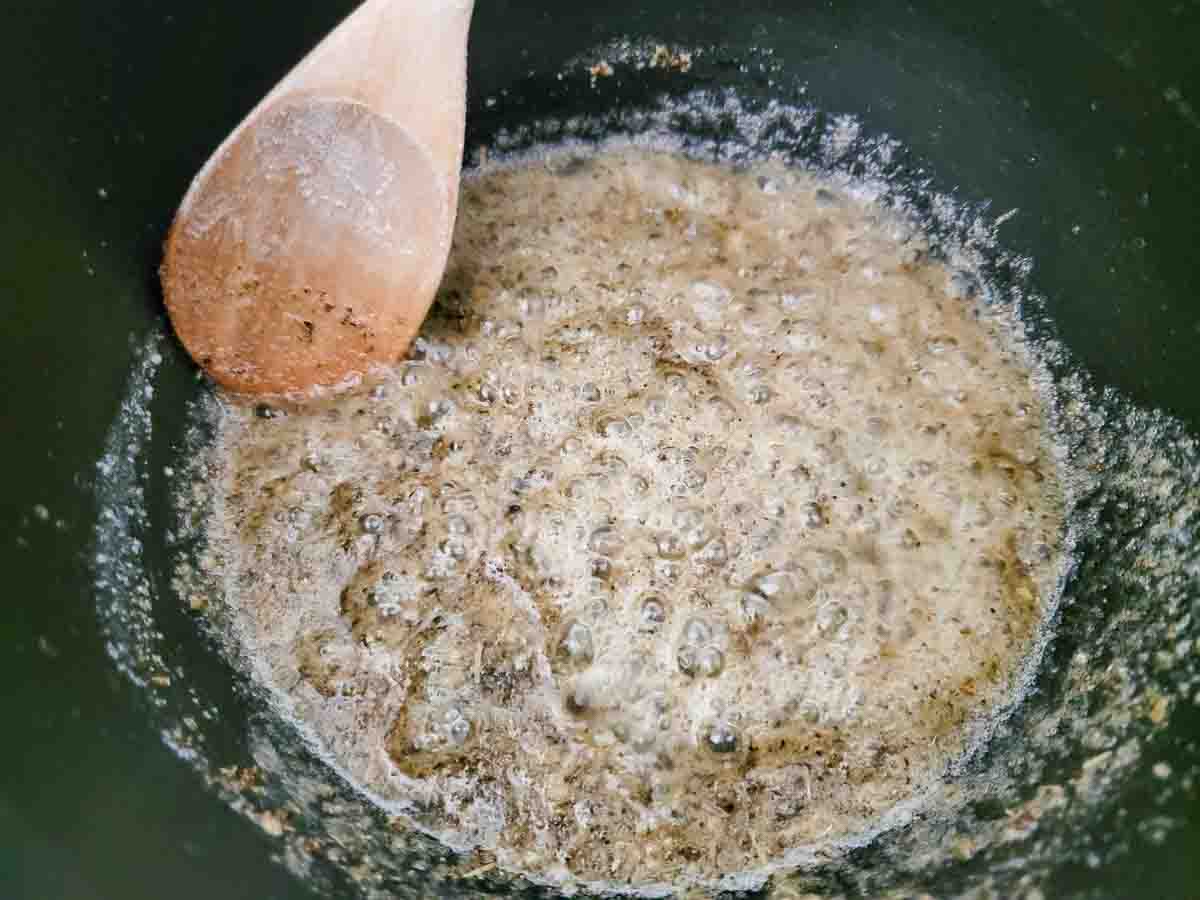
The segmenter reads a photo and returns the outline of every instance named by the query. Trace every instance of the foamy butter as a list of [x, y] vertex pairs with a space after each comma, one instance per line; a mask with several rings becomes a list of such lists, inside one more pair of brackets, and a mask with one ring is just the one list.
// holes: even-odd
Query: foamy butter
[[295, 414], [228, 407], [219, 428], [217, 502], [207, 537], [222, 561], [231, 630], [252, 673], [362, 789], [454, 847], [490, 850], [500, 866], [545, 880], [626, 886], [699, 883], [768, 866], [797, 848], [861, 833], [939, 778], [986, 730], [981, 723], [1012, 699], [1063, 570], [1063, 503], [1041, 395], [1013, 322], [969, 297], [969, 281], [929, 258], [924, 236], [871, 203], [797, 170], [768, 166], [742, 172], [628, 147], [488, 170], [465, 181], [456, 241], [440, 301], [408, 361], [374, 391]]

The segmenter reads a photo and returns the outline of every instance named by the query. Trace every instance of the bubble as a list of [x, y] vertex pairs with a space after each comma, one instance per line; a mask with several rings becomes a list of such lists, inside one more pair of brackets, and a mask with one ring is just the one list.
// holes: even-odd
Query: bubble
[[702, 649], [695, 655], [695, 670], [700, 674], [706, 677], [717, 677], [724, 669], [724, 656], [718, 648], [709, 646]]
[[629, 325], [634, 326], [641, 324], [644, 319], [645, 313], [645, 309], [639, 305], [633, 305], [626, 311], [626, 321]]
[[428, 584], [424, 580], [406, 576], [402, 578], [392, 571], [386, 571], [381, 576], [379, 581], [366, 597], [368, 606], [377, 608], [382, 616], [395, 616], [414, 613], [409, 605], [428, 589]]
[[535, 296], [527, 296], [521, 299], [519, 306], [520, 311], [523, 316], [528, 319], [539, 319], [544, 316], [546, 308], [546, 304], [543, 298]]
[[678, 535], [668, 532], [664, 534], [660, 534], [655, 542], [655, 550], [658, 550], [659, 556], [665, 559], [682, 559], [688, 550]]
[[590, 550], [603, 556], [612, 557], [620, 554], [624, 543], [619, 533], [613, 528], [609, 526], [603, 526], [594, 530], [589, 538], [588, 545]]
[[657, 596], [652, 595], [643, 599], [640, 610], [640, 614], [643, 630], [654, 630], [666, 620], [666, 610], [664, 604]]
[[446, 515], [451, 515], [475, 512], [478, 508], [478, 502], [473, 494], [468, 491], [453, 491], [454, 485], [449, 483], [445, 486], [451, 491], [443, 499], [441, 505], [442, 510]]
[[694, 647], [684, 646], [679, 648], [676, 654], [676, 663], [681, 673], [690, 676], [694, 676], [697, 670], [697, 654]]
[[880, 324], [891, 318], [892, 310], [887, 306], [880, 304], [873, 304], [868, 307], [867, 314], [868, 320], [873, 324]]
[[835, 462], [838, 456], [837, 452], [833, 447], [823, 444], [813, 447], [812, 455], [814, 460], [821, 466], [828, 466]]
[[691, 284], [690, 289], [693, 295], [698, 299], [703, 301], [721, 303], [728, 302], [732, 296], [730, 291], [721, 285], [706, 281], [696, 281]]
[[782, 431], [798, 434], [802, 433], [806, 430], [805, 425], [805, 421], [801, 417], [791, 414], [781, 414], [774, 419], [776, 424]]
[[649, 483], [646, 478], [639, 475], [634, 475], [630, 477], [630, 489], [636, 494], [645, 494], [649, 489]]
[[419, 336], [414, 342], [410, 356], [417, 361], [423, 360], [435, 365], [442, 365], [448, 362], [452, 357], [454, 352], [453, 348], [446, 344], [430, 341]]
[[960, 514], [966, 525], [974, 527], [983, 527], [989, 525], [994, 519], [994, 515], [984, 501], [968, 498], [964, 498], [960, 510]]
[[830, 603], [822, 607], [818, 614], [817, 621], [817, 628], [824, 635], [829, 636], [838, 631], [848, 621], [849, 615], [848, 610], [841, 604]]
[[359, 520], [359, 526], [364, 533], [371, 534], [378, 534], [382, 532], [384, 527], [385, 521], [381, 515], [372, 513], [361, 516]]
[[719, 538], [709, 542], [695, 557], [696, 561], [704, 565], [713, 567], [722, 565], [728, 560], [728, 551], [725, 542]]
[[594, 486], [598, 486], [599, 479], [593, 478], [575, 478], [565, 482], [562, 491], [566, 496], [576, 500], [582, 500], [589, 496]]
[[779, 182], [772, 178], [768, 178], [765, 174], [758, 176], [758, 189], [768, 196], [772, 196], [779, 193]]
[[520, 402], [521, 396], [520, 392], [516, 387], [509, 385], [505, 385], [501, 391], [501, 396], [505, 404], [511, 407], [516, 405]]
[[407, 387], [412, 387], [420, 383], [421, 379], [420, 375], [416, 370], [410, 369], [403, 374], [401, 381], [402, 386]]
[[255, 416], [262, 419], [270, 419], [281, 418], [286, 415], [283, 411], [270, 406], [266, 404], [257, 404], [254, 409]]
[[441, 552], [447, 557], [456, 561], [462, 561], [467, 556], [467, 551], [464, 542], [456, 538], [452, 538], [443, 542], [440, 547]]
[[667, 581], [674, 581], [678, 579], [682, 572], [680, 565], [677, 561], [668, 559], [660, 559], [655, 561], [655, 573], [657, 578]]
[[486, 382], [479, 385], [477, 393], [479, 400], [486, 404], [491, 405], [499, 400], [500, 394], [494, 385]]
[[750, 402], [756, 405], [761, 405], [766, 403], [771, 399], [772, 393], [769, 387], [765, 385], [759, 384], [751, 387], [748, 393], [748, 398]]
[[711, 752], [722, 754], [731, 753], [737, 750], [739, 742], [737, 733], [733, 727], [726, 723], [716, 723], [706, 728], [703, 735], [703, 743]]
[[566, 627], [561, 644], [561, 649], [568, 657], [577, 662], [590, 662], [593, 657], [593, 644], [591, 631], [586, 624], [578, 621], [573, 621]]
[[1039, 453], [1037, 447], [1022, 447], [1014, 451], [1014, 456], [1017, 462], [1027, 466], [1034, 464], [1039, 459]]
[[532, 469], [523, 477], [513, 478], [510, 484], [510, 490], [515, 494], [520, 495], [528, 493], [552, 482], [553, 478], [551, 473], [544, 469]]
[[656, 743], [655, 735], [652, 729], [654, 724], [647, 726], [643, 726], [635, 731], [631, 737], [630, 744], [633, 750], [640, 753], [644, 753], [653, 749]]
[[755, 591], [780, 608], [789, 608], [810, 600], [816, 591], [816, 587], [802, 571], [776, 571], [757, 579], [755, 583]]
[[953, 274], [948, 281], [946, 292], [951, 297], [962, 299], [969, 299], [978, 295], [980, 291], [980, 284], [975, 276], [966, 272], [960, 271]]
[[[677, 529], [688, 530], [702, 525], [704, 521], [704, 516], [702, 511], [694, 507], [685, 506], [676, 510], [672, 517], [673, 523]], [[672, 448], [663, 448], [662, 455], [678, 455], [679, 451]]]
[[813, 550], [806, 554], [807, 569], [818, 582], [825, 584], [831, 583], [844, 575], [847, 567], [846, 557], [839, 550], [826, 548]]
[[597, 423], [597, 432], [607, 438], [625, 438], [632, 434], [632, 426], [625, 418], [613, 415], [600, 417]]
[[686, 376], [678, 372], [670, 372], [664, 378], [665, 383], [669, 391], [685, 394], [688, 393], [688, 384]]
[[769, 615], [771, 608], [770, 604], [766, 598], [758, 594], [750, 592], [741, 592], [738, 597], [738, 611], [743, 621], [748, 625], [753, 626], [765, 622]]
[[932, 338], [927, 342], [926, 347], [931, 354], [938, 355], [944, 354], [956, 348], [958, 343], [954, 337], [944, 335]]
[[592, 466], [598, 471], [614, 475], [619, 475], [627, 469], [628, 465], [621, 456], [615, 453], [604, 453], [595, 457], [592, 461]]
[[448, 416], [453, 413], [455, 408], [453, 402], [447, 399], [442, 398], [430, 401], [427, 408], [430, 418], [434, 423]]
[[682, 634], [685, 643], [696, 646], [706, 644], [712, 639], [712, 628], [703, 618], [689, 618], [684, 626]]
[[782, 819], [787, 819], [792, 818], [799, 814], [804, 808], [804, 803], [799, 797], [791, 796], [781, 797], [774, 811], [777, 818]]
[[712, 534], [701, 511], [690, 507], [686, 507], [676, 512], [674, 519], [674, 523], [684, 544], [692, 550], [696, 550], [704, 546], [712, 538]]
[[600, 401], [601, 397], [601, 393], [598, 387], [593, 382], [588, 382], [579, 387], [579, 396], [582, 401], [590, 403], [595, 403]]
[[580, 679], [571, 688], [568, 703], [568, 709], [575, 708], [572, 712], [581, 712], [597, 705], [599, 700], [598, 692], [595, 685]]
[[816, 293], [811, 291], [791, 293], [782, 294], [779, 301], [781, 306], [788, 311], [796, 311], [810, 306], [816, 301], [817, 297]]
[[583, 447], [583, 442], [578, 438], [573, 436], [566, 438], [560, 448], [560, 455], [567, 456], [573, 455], [581, 451]]
[[608, 617], [609, 610], [607, 598], [603, 596], [594, 596], [589, 599], [586, 604], [586, 612], [588, 617], [594, 622], [600, 622]]
[[881, 417], [877, 416], [870, 416], [863, 423], [868, 434], [876, 437], [881, 436], [887, 432], [889, 427], [887, 421]]
[[816, 503], [808, 503], [801, 508], [800, 519], [802, 525], [808, 528], [818, 528], [823, 527], [826, 523], [824, 515], [820, 506]]
[[724, 358], [728, 351], [728, 339], [723, 335], [719, 335], [709, 343], [697, 345], [694, 349], [695, 355], [709, 362], [716, 362]]
[[469, 738], [472, 731], [472, 724], [457, 710], [450, 710], [447, 715], [446, 730], [447, 737], [451, 743], [457, 746], [463, 746]]

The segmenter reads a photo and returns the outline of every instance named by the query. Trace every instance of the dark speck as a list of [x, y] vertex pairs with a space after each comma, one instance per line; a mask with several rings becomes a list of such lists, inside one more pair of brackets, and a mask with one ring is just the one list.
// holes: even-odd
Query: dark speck
[[707, 732], [704, 739], [706, 745], [713, 753], [732, 753], [738, 748], [738, 735], [731, 726], [724, 724], [718, 724], [711, 727]]

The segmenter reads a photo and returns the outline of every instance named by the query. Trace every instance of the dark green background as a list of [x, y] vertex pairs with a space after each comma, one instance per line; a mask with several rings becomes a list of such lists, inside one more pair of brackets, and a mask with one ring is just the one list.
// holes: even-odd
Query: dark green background
[[[304, 892], [268, 859], [271, 843], [207, 792], [158, 740], [136, 692], [111, 671], [98, 632], [85, 564], [93, 511], [87, 488], [130, 367], [132, 338], [146, 334], [161, 313], [154, 272], [164, 229], [188, 181], [216, 144], [287, 68], [352, 6], [346, 2], [177, 2], [48, 0], [8, 4], [0, 34], [0, 399], [0, 565], [7, 576], [0, 600], [0, 898], [283, 898]], [[574, 54], [617, 35], [648, 35], [682, 43], [769, 48], [785, 73], [808, 84], [808, 97], [825, 109], [858, 113], [872, 130], [890, 132], [929, 162], [940, 187], [1022, 212], [1001, 231], [1008, 245], [1037, 259], [1036, 279], [1068, 345], [1097, 377], [1142, 403], [1166, 407], [1200, 431], [1200, 285], [1196, 225], [1200, 203], [1200, 101], [1200, 3], [1024, 2], [1005, 3], [531, 3], [479, 0], [473, 32], [471, 106], [536, 72], [553, 73]], [[1200, 809], [1192, 827], [1143, 855], [1070, 878], [1077, 889], [1112, 898], [1200, 898]], [[51, 510], [49, 524], [32, 515], [35, 503]]]

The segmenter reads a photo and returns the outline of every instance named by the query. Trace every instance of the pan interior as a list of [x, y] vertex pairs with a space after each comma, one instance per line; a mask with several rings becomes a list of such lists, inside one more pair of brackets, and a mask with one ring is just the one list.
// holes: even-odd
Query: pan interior
[[[739, 165], [767, 151], [851, 182], [875, 181], [883, 197], [916, 213], [949, 253], [966, 254], [984, 292], [995, 301], [1019, 307], [1055, 387], [1057, 424], [1073, 474], [1071, 529], [1077, 544], [1078, 565], [1065, 590], [1055, 636], [1038, 677], [1038, 688], [983, 750], [962, 762], [946, 784], [937, 809], [903, 832], [888, 832], [845, 859], [811, 861], [797, 873], [726, 885], [783, 896], [800, 890], [837, 892], [850, 883], [863, 891], [933, 889], [964, 894], [984, 883], [1032, 888], [1057, 859], [1115, 853], [1089, 824], [1117, 815], [1117, 791], [1132, 777], [1148, 778], [1167, 799], [1195, 774], [1144, 764], [1170, 718], [1189, 713], [1197, 690], [1196, 573], [1190, 562], [1197, 514], [1197, 447], [1177, 422], [1093, 389], [1055, 337], [1028, 282], [1029, 264], [997, 247], [995, 221], [928, 190], [894, 141], [870, 135], [854, 119], [710, 92], [618, 113], [534, 122], [493, 137], [490, 153], [520, 153], [541, 142], [667, 133], [689, 154]], [[391, 828], [387, 817], [331, 772], [319, 755], [253, 689], [234, 695], [227, 684], [242, 684], [210, 644], [200, 645], [191, 635], [207, 600], [187, 587], [189, 556], [202, 549], [196, 520], [175, 520], [170, 493], [196, 475], [188, 463], [201, 460], [215, 401], [168, 343], [158, 340], [147, 348], [103, 462], [105, 512], [98, 531], [97, 584], [113, 656], [159, 706], [165, 737], [229, 798], [285, 843], [289, 864], [323, 879], [359, 881], [369, 890], [421, 896], [431, 878], [449, 893], [460, 891], [467, 875], [496, 887], [510, 882], [486, 857], [451, 852], [418, 833]], [[191, 421], [175, 434], [151, 432], [155, 412], [186, 398], [194, 403]], [[1161, 839], [1174, 824], [1166, 814], [1144, 825], [1146, 840]]]

